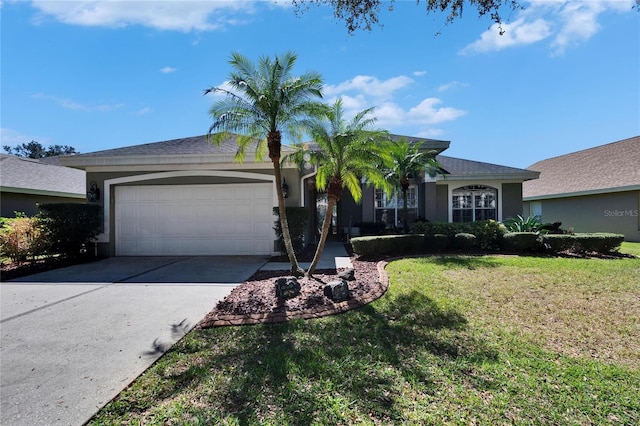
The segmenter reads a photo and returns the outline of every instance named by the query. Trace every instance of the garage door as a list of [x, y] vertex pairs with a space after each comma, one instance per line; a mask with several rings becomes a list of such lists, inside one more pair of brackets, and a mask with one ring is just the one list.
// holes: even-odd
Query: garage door
[[168, 255], [265, 255], [273, 252], [274, 230], [272, 183], [254, 184], [117, 186], [115, 190], [115, 235], [116, 255], [123, 256]]

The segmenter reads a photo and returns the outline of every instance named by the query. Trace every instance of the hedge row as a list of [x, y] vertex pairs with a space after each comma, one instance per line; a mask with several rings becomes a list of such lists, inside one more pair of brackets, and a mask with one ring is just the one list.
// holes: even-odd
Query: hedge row
[[[477, 236], [471, 233], [459, 232], [451, 237], [443, 232], [431, 235], [425, 234], [393, 235], [357, 237], [350, 240], [353, 250], [356, 254], [364, 256], [383, 255], [393, 255], [411, 253], [417, 254], [439, 252], [453, 249], [467, 251], [481, 249], [480, 240]], [[491, 251], [505, 250], [514, 253], [521, 253], [544, 252], [559, 253], [565, 251], [607, 253], [617, 251], [624, 240], [624, 236], [620, 234], [603, 233], [579, 234], [545, 235], [529, 232], [517, 232], [515, 233], [507, 233], [497, 238]]]
[[0, 254], [9, 257], [16, 262], [35, 258], [39, 256], [57, 254], [69, 257], [75, 257], [87, 254], [93, 254], [89, 250], [90, 243], [94, 241], [102, 226], [102, 219], [101, 206], [95, 205], [70, 203], [40, 204], [37, 217], [25, 217], [21, 215], [14, 219], [2, 219], [2, 226], [0, 230]]
[[430, 237], [437, 235], [445, 235], [448, 239], [449, 247], [456, 247], [456, 235], [463, 234], [470, 234], [476, 236], [476, 241], [473, 246], [485, 250], [498, 250], [501, 248], [502, 238], [507, 231], [505, 226], [502, 223], [492, 220], [459, 223], [431, 222], [417, 222], [412, 225], [412, 233], [421, 234]]

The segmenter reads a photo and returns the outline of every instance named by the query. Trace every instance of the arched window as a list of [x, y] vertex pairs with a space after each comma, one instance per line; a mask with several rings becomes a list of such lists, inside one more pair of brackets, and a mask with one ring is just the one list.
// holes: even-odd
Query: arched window
[[455, 189], [452, 193], [452, 202], [453, 222], [469, 222], [482, 220], [497, 219], [497, 189], [486, 186], [472, 185]]

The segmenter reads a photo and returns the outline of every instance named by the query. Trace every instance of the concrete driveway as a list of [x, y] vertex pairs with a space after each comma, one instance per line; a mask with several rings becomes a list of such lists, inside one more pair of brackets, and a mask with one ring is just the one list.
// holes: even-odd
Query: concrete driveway
[[1, 314], [0, 385], [0, 425], [81, 425], [122, 390], [183, 336], [238, 284], [244, 281], [266, 263], [267, 258], [239, 256], [217, 257], [119, 257], [60, 269], [2, 283], [0, 287]]

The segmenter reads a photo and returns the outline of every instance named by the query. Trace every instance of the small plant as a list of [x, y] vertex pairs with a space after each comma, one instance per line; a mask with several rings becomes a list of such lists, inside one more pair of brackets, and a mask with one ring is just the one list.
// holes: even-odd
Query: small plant
[[2, 218], [0, 233], [0, 251], [2, 255], [8, 257], [15, 262], [21, 262], [30, 258], [32, 259], [43, 254], [47, 247], [47, 241], [45, 235], [36, 218], [31, 218], [27, 217], [23, 214], [16, 214], [16, 218], [10, 219], [6, 218]]
[[519, 215], [515, 217], [508, 218], [503, 222], [509, 232], [540, 232], [542, 223], [537, 215], [529, 215], [526, 219]]

